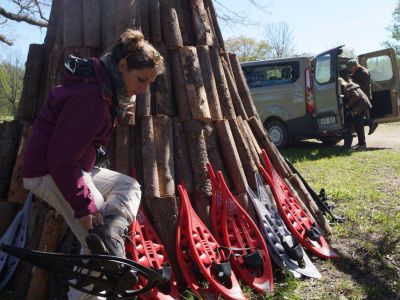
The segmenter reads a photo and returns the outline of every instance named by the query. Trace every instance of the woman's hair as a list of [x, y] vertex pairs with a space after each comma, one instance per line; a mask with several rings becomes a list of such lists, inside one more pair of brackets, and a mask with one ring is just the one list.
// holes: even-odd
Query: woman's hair
[[134, 69], [154, 68], [158, 74], [163, 73], [164, 71], [164, 59], [156, 49], [146, 40], [144, 38], [143, 34], [139, 31], [128, 28], [125, 32], [122, 33], [118, 41], [112, 48], [112, 55], [116, 62], [118, 63], [121, 59], [126, 58], [128, 67], [129, 70]]

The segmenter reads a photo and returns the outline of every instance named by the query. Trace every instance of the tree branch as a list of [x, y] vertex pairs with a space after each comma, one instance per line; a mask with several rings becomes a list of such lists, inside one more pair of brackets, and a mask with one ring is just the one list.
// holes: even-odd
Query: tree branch
[[25, 22], [29, 24], [41, 27], [46, 27], [48, 26], [48, 22], [39, 20], [36, 20], [26, 15], [20, 15], [8, 12], [4, 8], [0, 7], [0, 15], [4, 16], [4, 17], [14, 21], [21, 22]]
[[9, 46], [13, 46], [13, 42], [9, 41], [4, 35], [0, 34], [0, 42], [7, 44]]

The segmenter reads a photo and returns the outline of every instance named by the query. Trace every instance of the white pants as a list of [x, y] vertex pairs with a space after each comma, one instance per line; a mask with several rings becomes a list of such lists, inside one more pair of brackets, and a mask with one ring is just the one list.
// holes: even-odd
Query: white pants
[[[95, 168], [89, 173], [82, 171], [84, 180], [94, 198], [97, 207], [104, 216], [115, 214], [124, 215], [129, 223], [133, 222], [137, 214], [141, 197], [141, 192], [139, 183], [131, 177], [105, 168]], [[57, 210], [64, 218], [69, 227], [80, 242], [82, 246], [82, 253], [89, 254], [90, 252], [86, 244], [86, 238], [88, 234], [88, 230], [83, 227], [79, 220], [74, 217], [74, 212], [71, 206], [65, 199], [55, 183], [51, 175], [48, 174], [44, 176], [33, 178], [23, 178], [23, 183], [25, 188]], [[74, 289], [70, 289], [69, 296], [69, 300], [87, 300], [102, 299], [95, 296], [84, 294]]]

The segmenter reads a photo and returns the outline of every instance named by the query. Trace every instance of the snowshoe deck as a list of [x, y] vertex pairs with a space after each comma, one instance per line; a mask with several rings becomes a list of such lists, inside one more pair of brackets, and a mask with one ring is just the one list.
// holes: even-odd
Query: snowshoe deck
[[182, 185], [178, 185], [178, 189], [181, 197], [181, 206], [178, 226], [176, 243], [178, 260], [184, 276], [190, 288], [197, 294], [207, 299], [212, 299], [216, 293], [227, 299], [246, 299], [233, 272], [231, 271], [229, 259], [221, 248], [216, 240], [194, 211], [191, 205], [186, 189]]
[[264, 149], [261, 155], [265, 163], [266, 167], [260, 166], [260, 172], [270, 187], [275, 199], [281, 217], [291, 232], [302, 245], [316, 255], [322, 258], [338, 258], [338, 256], [330, 247], [325, 239], [320, 232], [316, 223], [310, 219], [302, 208], [297, 198], [296, 197], [281, 178], [272, 165]]
[[[175, 277], [170, 266], [170, 262], [168, 256], [162, 243], [156, 232], [149, 221], [144, 211], [140, 207], [137, 216], [134, 222], [131, 224], [126, 245], [127, 258], [131, 259], [145, 267], [150, 268], [163, 275], [164, 281], [159, 284], [148, 292], [139, 296], [140, 299], [180, 299], [178, 287]], [[140, 278], [139, 282], [139, 286], [143, 287], [146, 285], [145, 278]]]
[[304, 251], [302, 247], [292, 234], [288, 230], [273, 204], [273, 201], [268, 194], [260, 176], [257, 172], [255, 175], [255, 180], [257, 184], [257, 194], [252, 191], [250, 187], [247, 187], [247, 191], [249, 196], [252, 201], [259, 220], [259, 224], [262, 233], [270, 249], [270, 255], [278, 267], [286, 267], [291, 271], [305, 276], [319, 279], [321, 275]]
[[212, 187], [212, 200], [211, 207], [212, 225], [218, 241], [232, 251], [231, 262], [236, 274], [249, 286], [259, 292], [273, 291], [273, 277], [272, 268], [267, 246], [261, 234], [256, 225], [248, 214], [236, 200], [229, 190], [221, 172], [215, 173], [211, 165], [207, 163], [208, 172]]

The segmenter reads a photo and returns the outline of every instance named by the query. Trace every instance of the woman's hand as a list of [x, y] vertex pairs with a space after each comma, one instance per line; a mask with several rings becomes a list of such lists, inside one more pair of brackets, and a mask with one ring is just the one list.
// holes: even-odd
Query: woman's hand
[[105, 224], [104, 223], [103, 217], [101, 213], [99, 211], [99, 213], [92, 215], [88, 215], [81, 218], [79, 220], [84, 227], [85, 229], [89, 230], [93, 229], [93, 226], [97, 226]]

